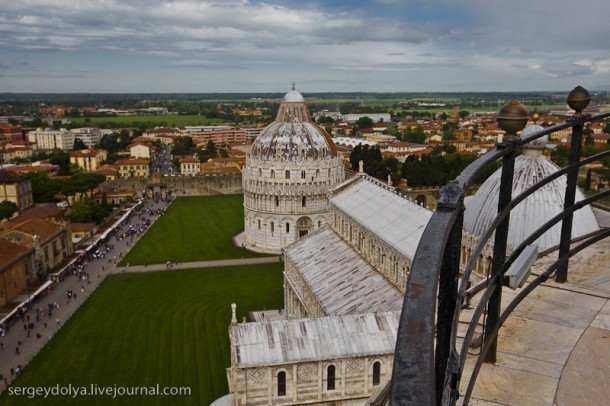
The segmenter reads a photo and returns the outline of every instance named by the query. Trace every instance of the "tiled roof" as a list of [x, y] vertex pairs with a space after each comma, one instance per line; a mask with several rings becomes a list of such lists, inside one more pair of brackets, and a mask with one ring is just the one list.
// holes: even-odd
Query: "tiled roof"
[[28, 251], [28, 247], [12, 243], [6, 240], [0, 238], [0, 268], [6, 266], [9, 262], [18, 257], [24, 253]]

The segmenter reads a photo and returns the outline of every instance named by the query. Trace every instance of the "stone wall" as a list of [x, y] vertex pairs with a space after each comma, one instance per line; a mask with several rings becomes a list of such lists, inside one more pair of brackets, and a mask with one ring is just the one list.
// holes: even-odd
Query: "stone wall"
[[[249, 405], [332, 405], [354, 404], [349, 401], [362, 398], [362, 402], [378, 389], [379, 383], [373, 383], [373, 365], [378, 362], [380, 367], [378, 380], [382, 382], [389, 379], [391, 375], [393, 359], [393, 353], [374, 356], [336, 359], [332, 360], [303, 362], [279, 365], [269, 365], [251, 368], [241, 368], [233, 366], [228, 373], [234, 378], [230, 385], [234, 400], [234, 406]], [[278, 394], [278, 376], [279, 372], [284, 372], [286, 377], [285, 394]], [[328, 379], [327, 372], [330, 365], [335, 367], [335, 382], [334, 389], [328, 389]]]
[[220, 194], [238, 194], [243, 193], [241, 174], [231, 174], [229, 175], [207, 176], [191, 176], [187, 177], [179, 176], [172, 176], [157, 178], [141, 178], [109, 180], [100, 185], [100, 192], [125, 191], [132, 191], [136, 196], [141, 197], [144, 189], [157, 187], [170, 191], [173, 197], [188, 196], [215, 195]]

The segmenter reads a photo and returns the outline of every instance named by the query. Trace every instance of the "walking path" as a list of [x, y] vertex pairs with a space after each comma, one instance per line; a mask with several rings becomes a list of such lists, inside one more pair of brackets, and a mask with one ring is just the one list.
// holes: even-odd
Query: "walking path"
[[[148, 210], [152, 211], [165, 209], [168, 204], [162, 201], [156, 203], [149, 201], [144, 204], [142, 214], [133, 214], [118, 230], [122, 233], [131, 231], [132, 235], [119, 240], [113, 236], [104, 244], [99, 245], [105, 249], [103, 258], [93, 258], [83, 263], [82, 271], [67, 272], [62, 280], [49, 286], [49, 293], [38, 299], [32, 307], [21, 315], [20, 321], [14, 322], [0, 339], [0, 394], [8, 387], [18, 374], [36, 355], [61, 327], [78, 309], [103, 281], [109, 274], [116, 273], [199, 268], [267, 263], [280, 261], [279, 257], [266, 257], [194, 262], [184, 263], [143, 265], [124, 267], [119, 267], [115, 265], [135, 244], [144, 232], [137, 233], [133, 231], [143, 226], [143, 218], [149, 218], [152, 224], [160, 214], [149, 214]], [[27, 295], [22, 295], [15, 300], [21, 302], [28, 299]], [[68, 290], [74, 293], [70, 299], [67, 294]], [[84, 275], [87, 279], [83, 280]]]

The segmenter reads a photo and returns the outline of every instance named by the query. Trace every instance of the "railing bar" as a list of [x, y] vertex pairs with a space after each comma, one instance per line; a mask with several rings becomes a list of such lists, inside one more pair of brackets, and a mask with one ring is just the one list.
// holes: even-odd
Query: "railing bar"
[[[497, 336], [500, 328], [517, 306], [531, 291], [549, 278], [552, 272], [558, 268], [562, 264], [568, 261], [568, 259], [589, 246], [601, 240], [610, 236], [610, 228], [600, 230], [594, 235], [569, 251], [568, 255], [558, 259], [541, 274], [536, 277], [510, 302], [502, 313], [498, 323], [490, 334]], [[464, 399], [463, 403], [467, 405], [473, 392], [475, 382], [483, 362], [482, 361], [490, 346], [490, 342], [485, 342], [482, 347], [472, 372]]]

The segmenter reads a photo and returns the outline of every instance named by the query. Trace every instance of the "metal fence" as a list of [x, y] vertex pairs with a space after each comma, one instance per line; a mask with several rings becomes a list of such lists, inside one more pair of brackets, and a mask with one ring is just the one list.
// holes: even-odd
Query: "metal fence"
[[[407, 283], [397, 340], [392, 378], [387, 391], [381, 392], [370, 404], [413, 405], [455, 405], [458, 401], [468, 403], [482, 363], [495, 361], [498, 329], [519, 303], [534, 289], [554, 274], [556, 282], [566, 282], [568, 273], [569, 258], [584, 248], [610, 235], [610, 230], [605, 229], [581, 239], [576, 245], [571, 239], [572, 219], [574, 211], [610, 195], [607, 190], [575, 203], [578, 172], [580, 166], [610, 156], [610, 150], [580, 161], [584, 125], [610, 117], [610, 112], [593, 116], [582, 113], [591, 101], [587, 90], [578, 86], [568, 95], [567, 102], [576, 113], [567, 121], [533, 133], [524, 139], [517, 138], [515, 134], [525, 127], [529, 117], [523, 106], [514, 101], [503, 107], [498, 116], [498, 124], [506, 133], [503, 141], [492, 151], [474, 162], [442, 190], [438, 206], [421, 238]], [[474, 250], [466, 266], [460, 270], [460, 261], [464, 212], [464, 199], [468, 190], [485, 169], [497, 161], [503, 162], [497, 216]], [[518, 148], [541, 137], [568, 128], [572, 129], [570, 158], [567, 166], [540, 181], [517, 196], [512, 196], [514, 164]], [[564, 175], [568, 176], [563, 211], [535, 231], [507, 256], [508, 227], [511, 210], [527, 197], [553, 180]], [[543, 272], [531, 280], [501, 312], [502, 288], [507, 270], [534, 241], [557, 223], [561, 223], [561, 237], [556, 261]], [[468, 283], [474, 262], [494, 234], [492, 266], [487, 283], [475, 289], [481, 294], [480, 302], [472, 314], [465, 337], [459, 347], [456, 341], [461, 309], [466, 301], [475, 291]], [[460, 381], [469, 347], [484, 312], [486, 316], [482, 345], [465, 393], [459, 394]]]

